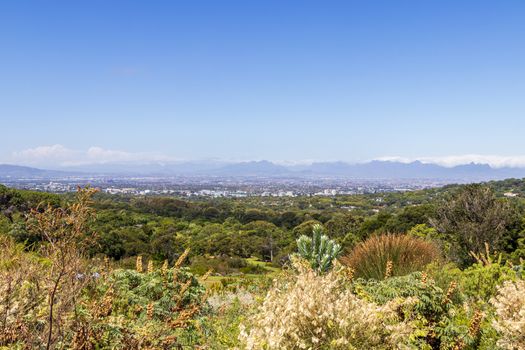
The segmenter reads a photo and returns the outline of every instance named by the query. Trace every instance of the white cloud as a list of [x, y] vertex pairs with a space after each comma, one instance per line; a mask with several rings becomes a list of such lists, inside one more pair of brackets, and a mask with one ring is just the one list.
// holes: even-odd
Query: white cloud
[[70, 158], [75, 155], [75, 151], [69, 149], [59, 144], [48, 146], [41, 146], [24, 150], [19, 152], [14, 152], [13, 157], [17, 159], [29, 161], [35, 161], [43, 159], [51, 159], [58, 160]]
[[422, 157], [409, 157], [393, 156], [376, 158], [376, 160], [387, 160], [407, 163], [415, 161], [420, 161], [423, 163], [436, 164], [447, 167], [452, 167], [460, 165], [472, 163], [479, 164], [487, 164], [494, 168], [510, 167], [517, 168], [521, 168], [525, 167], [525, 155], [506, 156], [496, 155], [488, 155], [470, 154], [468, 155], [452, 155], [448, 156]]
[[70, 149], [62, 145], [57, 144], [49, 146], [40, 146], [13, 153], [11, 159], [12, 162], [20, 164], [46, 166], [57, 166], [62, 167], [92, 164], [119, 163], [163, 162], [167, 162], [176, 161], [176, 158], [160, 154], [145, 152], [130, 152], [106, 149], [94, 145], [86, 150], [78, 150]]

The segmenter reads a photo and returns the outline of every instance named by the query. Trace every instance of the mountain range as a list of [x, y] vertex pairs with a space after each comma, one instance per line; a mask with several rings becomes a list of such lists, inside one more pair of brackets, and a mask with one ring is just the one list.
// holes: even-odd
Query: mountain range
[[482, 181], [509, 178], [525, 178], [525, 168], [493, 168], [486, 164], [468, 164], [451, 167], [446, 167], [434, 164], [423, 163], [419, 161], [408, 163], [389, 161], [374, 161], [354, 164], [342, 162], [319, 162], [301, 165], [282, 165], [264, 160], [232, 163], [227, 163], [218, 161], [198, 162], [127, 164], [112, 163], [108, 164], [88, 165], [49, 170], [16, 165], [0, 164], [0, 178], [51, 178], [73, 176], [112, 176], [116, 177], [133, 176], [201, 176], [224, 177], [275, 177], [306, 178], [327, 177], [357, 179], [432, 179], [466, 181]]
[[78, 173], [71, 171], [49, 170], [41, 169], [32, 167], [16, 165], [4, 164], [0, 164], [0, 178], [9, 178], [18, 179], [27, 178], [31, 179], [36, 178], [52, 178], [57, 177], [72, 176]]

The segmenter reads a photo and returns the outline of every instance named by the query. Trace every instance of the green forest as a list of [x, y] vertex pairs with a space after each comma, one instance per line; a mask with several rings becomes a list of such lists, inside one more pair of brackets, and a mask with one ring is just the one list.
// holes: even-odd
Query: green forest
[[425, 349], [525, 349], [525, 280], [525, 180], [512, 179], [481, 184], [453, 185], [428, 190], [340, 196], [219, 198], [215, 199], [108, 195], [87, 187], [66, 195], [16, 190], [0, 185], [0, 347], [12, 349]]

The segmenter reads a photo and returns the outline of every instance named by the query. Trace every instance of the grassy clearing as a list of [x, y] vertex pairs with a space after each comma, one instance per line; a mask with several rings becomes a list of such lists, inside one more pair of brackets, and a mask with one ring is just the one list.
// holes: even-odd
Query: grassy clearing
[[264, 273], [259, 274], [249, 273], [245, 274], [241, 273], [222, 276], [213, 274], [201, 283], [207, 288], [217, 288], [221, 286], [255, 284], [256, 281], [264, 278], [271, 279], [275, 278], [282, 270], [272, 265], [271, 263], [262, 261], [255, 257], [245, 259], [249, 266], [258, 266], [264, 269]]

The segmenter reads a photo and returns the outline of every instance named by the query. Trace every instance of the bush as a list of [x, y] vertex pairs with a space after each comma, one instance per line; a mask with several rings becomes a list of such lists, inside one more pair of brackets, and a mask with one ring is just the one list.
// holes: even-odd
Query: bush
[[406, 323], [399, 321], [394, 302], [381, 306], [360, 299], [353, 294], [340, 268], [319, 276], [306, 262], [295, 259], [294, 264], [298, 271], [297, 275], [293, 274], [279, 281], [268, 293], [258, 313], [250, 319], [241, 332], [240, 339], [244, 349], [392, 349], [404, 343], [411, 331]]
[[[355, 283], [356, 293], [366, 299], [380, 304], [384, 304], [393, 299], [414, 297], [416, 301], [415, 306], [419, 313], [429, 318], [438, 318], [447, 313], [451, 303], [446, 301], [445, 291], [436, 285], [433, 279], [429, 278], [425, 273], [417, 272], [409, 275], [397, 277], [393, 277], [382, 281], [357, 279]], [[457, 290], [453, 290], [448, 298], [455, 298], [457, 295]]]
[[0, 305], [0, 312], [2, 319], [0, 326], [0, 348], [5, 347], [25, 344], [28, 348], [45, 343], [45, 328], [41, 326], [46, 324], [46, 306], [45, 297], [48, 292], [47, 285], [44, 278], [49, 274], [49, 265], [35, 254], [24, 252], [24, 245], [16, 244], [12, 238], [0, 236], [0, 294], [2, 301]]
[[[424, 273], [416, 272], [406, 276], [388, 278], [382, 281], [372, 280], [357, 280], [354, 285], [357, 295], [369, 301], [384, 305], [395, 300], [405, 300], [406, 307], [399, 310], [403, 316], [402, 321], [411, 322], [415, 330], [410, 336], [412, 345], [419, 349], [492, 349], [494, 345], [491, 332], [492, 328], [482, 312], [477, 308], [465, 303], [464, 298], [455, 282], [450, 283], [448, 288], [444, 290], [436, 285], [435, 281]], [[481, 348], [480, 344], [487, 344]]]
[[515, 280], [517, 277], [516, 271], [509, 267], [498, 263], [494, 263], [487, 265], [476, 263], [463, 271], [462, 287], [465, 293], [472, 298], [487, 301], [496, 294], [498, 285], [505, 281], [511, 280]]
[[495, 329], [500, 333], [501, 338], [498, 342], [498, 346], [508, 350], [521, 349], [525, 349], [525, 281], [512, 282], [508, 281], [498, 288], [498, 295], [490, 301], [495, 308], [497, 317], [493, 322]]
[[222, 275], [226, 275], [234, 273], [238, 273], [241, 269], [247, 267], [248, 265], [245, 259], [237, 257], [229, 257], [225, 256], [213, 257], [199, 256], [195, 256], [191, 258], [190, 267], [191, 271], [199, 275], [204, 275], [210, 268], [216, 273]]
[[489, 241], [496, 250], [504, 247], [505, 238], [512, 226], [517, 223], [517, 216], [509, 201], [498, 198], [493, 190], [489, 186], [478, 184], [465, 185], [455, 194], [449, 195], [442, 200], [435, 213], [435, 217], [430, 220], [432, 225], [450, 246], [450, 257], [463, 268], [476, 261], [470, 252], [478, 253], [483, 252], [485, 243]]
[[264, 266], [257, 264], [248, 264], [247, 266], [240, 269], [240, 273], [241, 272], [245, 274], [263, 274], [268, 272], [269, 270], [264, 267]]
[[464, 294], [466, 298], [473, 302], [487, 302], [496, 295], [498, 287], [505, 281], [512, 281], [521, 278], [521, 272], [522, 266], [517, 265], [512, 267], [504, 265], [499, 259], [484, 263], [480, 261], [463, 270], [459, 269], [455, 264], [449, 263], [444, 265], [437, 263], [428, 265], [425, 270], [436, 282], [441, 288], [445, 288], [453, 281], [458, 282], [458, 288]]
[[22, 245], [16, 245], [12, 239], [0, 237], [0, 329], [0, 348], [30, 349], [83, 349], [87, 350], [117, 348], [135, 349], [154, 348], [171, 348], [198, 344], [197, 334], [193, 329], [203, 306], [204, 289], [186, 269], [180, 267], [189, 251], [181, 255], [171, 270], [166, 262], [160, 270], [155, 270], [151, 261], [147, 264], [147, 272], [143, 273], [142, 258], [137, 259], [137, 270], [110, 270], [108, 259], [103, 266], [97, 259], [88, 259], [86, 252], [89, 245], [89, 227], [94, 213], [90, 207], [93, 190], [78, 191], [77, 201], [63, 208], [47, 207], [39, 211], [33, 210], [27, 217], [27, 226], [30, 232], [37, 234], [42, 238], [33, 252], [26, 251]]
[[63, 338], [64, 330], [69, 330], [73, 322], [72, 318], [80, 295], [83, 289], [90, 281], [91, 267], [85, 260], [85, 251], [90, 242], [89, 226], [95, 214], [90, 206], [92, 197], [95, 191], [91, 189], [82, 189], [77, 192], [76, 201], [62, 208], [56, 208], [50, 204], [38, 210], [32, 209], [26, 217], [25, 226], [29, 233], [39, 238], [39, 243], [34, 249], [34, 254], [24, 252], [21, 246], [17, 246], [9, 239], [0, 239], [0, 297], [4, 301], [0, 308], [3, 320], [0, 326], [0, 345], [12, 346], [16, 344], [23, 347], [32, 348], [43, 346], [48, 349], [56, 347]]
[[388, 276], [401, 276], [413, 272], [422, 270], [424, 266], [431, 262], [440, 258], [440, 252], [436, 245], [428, 241], [419, 238], [406, 235], [397, 235], [385, 234], [387, 235], [374, 236], [359, 244], [354, 248], [348, 256], [341, 259], [343, 263], [351, 267], [354, 271], [356, 277], [381, 280]]
[[162, 269], [154, 270], [150, 264], [146, 273], [132, 270], [116, 270], [103, 277], [93, 288], [86, 291], [82, 305], [77, 312], [81, 316], [77, 321], [73, 342], [82, 349], [113, 348], [139, 349], [144, 348], [170, 348], [180, 346], [194, 345], [196, 334], [194, 322], [202, 312], [204, 304], [204, 287], [184, 268], [174, 267], [169, 269], [166, 264]]
[[212, 310], [212, 314], [206, 320], [203, 331], [206, 335], [206, 345], [205, 349], [237, 349], [239, 333], [239, 328], [242, 321], [255, 310], [256, 296], [242, 288], [240, 288], [234, 292], [229, 292], [217, 293], [209, 297], [208, 300]]

